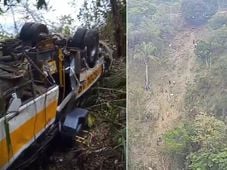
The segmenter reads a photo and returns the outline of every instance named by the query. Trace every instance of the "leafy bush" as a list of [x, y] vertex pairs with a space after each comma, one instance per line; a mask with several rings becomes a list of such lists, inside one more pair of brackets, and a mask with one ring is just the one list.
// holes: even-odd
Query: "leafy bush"
[[190, 156], [188, 156], [188, 160], [190, 160], [191, 164], [190, 162], [189, 168], [193, 170], [227, 170], [227, 148], [224, 149], [220, 151], [214, 152], [210, 151], [204, 152], [198, 152], [190, 154]]
[[210, 41], [211, 46], [214, 53], [219, 54], [224, 52], [227, 47], [227, 27], [222, 27], [224, 28], [221, 28], [217, 30], [214, 32], [214, 36], [211, 37], [209, 41]]
[[215, 118], [214, 116], [211, 116], [203, 113], [196, 116], [194, 122], [192, 129], [193, 129], [193, 134], [191, 134], [191, 142], [199, 144], [201, 150], [211, 150], [214, 148], [218, 149], [223, 142], [226, 137], [225, 131], [226, 133], [226, 126], [224, 122]]
[[165, 145], [166, 145], [168, 151], [173, 154], [181, 154], [185, 153], [188, 148], [189, 141], [190, 141], [188, 133], [185, 127], [180, 127], [173, 130], [167, 132], [164, 136]]
[[208, 61], [211, 56], [211, 47], [210, 43], [208, 43], [204, 41], [199, 41], [197, 44], [195, 51], [195, 53], [199, 58], [202, 62], [208, 62]]
[[195, 54], [198, 56], [199, 60], [208, 65], [211, 66], [211, 60], [214, 60], [218, 56], [222, 54], [226, 51], [227, 47], [227, 27], [223, 27], [223, 28], [218, 29], [213, 32], [212, 37], [211, 35], [207, 41], [205, 41], [201, 40], [197, 42], [197, 45], [195, 50]]
[[227, 81], [227, 59], [226, 55], [222, 55], [222, 56], [213, 57], [213, 63], [209, 69], [209, 71], [201, 65], [201, 66], [202, 67], [197, 70], [197, 74], [195, 78], [194, 83], [189, 85], [187, 91], [185, 98], [186, 105], [185, 109], [186, 109], [188, 113], [192, 113], [192, 114], [200, 111], [212, 113], [217, 117], [222, 119], [226, 119], [227, 113], [227, 107], [226, 103], [227, 99], [227, 93], [226, 89]]
[[199, 113], [195, 118], [194, 122], [186, 122], [185, 125], [175, 129], [168, 132], [164, 135], [165, 144], [170, 153], [174, 154], [174, 156], [181, 155], [185, 156], [185, 162], [187, 162], [187, 168], [194, 170], [208, 170], [206, 169], [215, 170], [225, 170], [227, 166], [227, 147], [226, 149], [227, 143], [226, 128], [227, 128], [226, 124], [222, 121], [217, 119], [213, 116], [203, 113]]

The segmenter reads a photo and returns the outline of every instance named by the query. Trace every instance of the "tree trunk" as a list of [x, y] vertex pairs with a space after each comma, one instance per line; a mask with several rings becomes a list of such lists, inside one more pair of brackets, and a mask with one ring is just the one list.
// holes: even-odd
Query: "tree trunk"
[[211, 69], [212, 61], [211, 56], [209, 56], [210, 66]]
[[117, 48], [117, 56], [120, 57], [125, 56], [125, 45], [126, 47], [124, 40], [124, 33], [122, 21], [119, 5], [117, 1], [118, 0], [110, 0], [112, 11], [114, 27], [115, 27], [114, 38], [115, 36], [115, 41]]
[[209, 65], [208, 58], [206, 58], [206, 65], [208, 69], [209, 67]]
[[148, 62], [144, 62], [145, 66], [145, 90], [148, 91], [149, 89], [149, 81], [148, 68]]

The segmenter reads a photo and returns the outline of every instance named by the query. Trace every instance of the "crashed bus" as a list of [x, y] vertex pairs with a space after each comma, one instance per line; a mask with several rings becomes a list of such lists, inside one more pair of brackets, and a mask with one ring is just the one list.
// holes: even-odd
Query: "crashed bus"
[[47, 144], [58, 131], [68, 136], [72, 136], [79, 132], [85, 122], [87, 114], [87, 110], [81, 108], [77, 108], [73, 103], [79, 99], [110, 67], [112, 60], [112, 53], [110, 49], [104, 42], [99, 40], [98, 32], [94, 30], [88, 30], [84, 28], [78, 28], [72, 38], [66, 39], [57, 34], [50, 34], [48, 29], [44, 24], [36, 23], [25, 23], [21, 30], [18, 38], [6, 40], [0, 44], [0, 169], [20, 169], [26, 161], [19, 165], [15, 163], [28, 149], [34, 145], [38, 145], [32, 156], [42, 147]]

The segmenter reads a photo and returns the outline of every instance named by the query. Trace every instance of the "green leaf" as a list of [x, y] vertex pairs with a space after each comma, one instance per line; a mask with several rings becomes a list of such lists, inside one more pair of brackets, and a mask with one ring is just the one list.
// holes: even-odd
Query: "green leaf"
[[94, 125], [96, 121], [96, 117], [93, 115], [95, 114], [89, 113], [87, 119], [87, 124], [90, 129], [93, 125], [94, 127]]

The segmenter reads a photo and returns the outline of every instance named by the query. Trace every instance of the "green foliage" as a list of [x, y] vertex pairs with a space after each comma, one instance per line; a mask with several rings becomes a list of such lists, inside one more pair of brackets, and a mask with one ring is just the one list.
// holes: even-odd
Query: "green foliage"
[[90, 128], [94, 126], [96, 122], [96, 118], [94, 114], [90, 113], [89, 113], [87, 117], [86, 123], [88, 126]]
[[[187, 122], [186, 124], [168, 132], [164, 135], [165, 143], [166, 147], [169, 152], [175, 156], [179, 155], [185, 156], [185, 161], [187, 161], [187, 168], [194, 170], [205, 170], [209, 169], [214, 170], [222, 170], [226, 168], [227, 152], [226, 148], [227, 144], [226, 130], [227, 126], [223, 121], [219, 120], [213, 116], [208, 115], [204, 113], [199, 113], [195, 118], [194, 122]], [[188, 126], [185, 125], [188, 124]]]
[[208, 63], [208, 62], [210, 59], [212, 53], [211, 48], [211, 47], [210, 43], [208, 43], [204, 41], [199, 41], [197, 44], [195, 51], [195, 54], [199, 57], [200, 61], [205, 62], [203, 63]]
[[133, 29], [133, 25], [131, 28], [127, 28], [131, 30], [128, 31], [128, 36], [129, 48], [134, 48], [138, 45], [142, 44], [143, 42], [148, 43], [152, 42], [154, 47], [155, 45], [157, 49], [158, 52], [159, 50], [159, 56], [163, 49], [163, 45], [164, 45], [163, 41], [160, 36], [161, 35], [161, 31], [159, 27], [153, 23], [151, 22], [153, 21], [148, 20], [148, 21], [141, 24], [140, 28], [138, 28], [135, 30]]
[[[177, 32], [181, 30], [183, 24], [182, 23], [182, 19], [177, 15], [173, 13], [166, 12], [166, 10], [170, 10], [168, 8], [164, 6], [162, 10], [161, 8], [153, 18], [153, 21], [157, 26], [160, 30], [160, 37], [167, 40], [170, 39], [171, 39], [175, 36]], [[173, 6], [177, 11], [178, 5], [174, 5], [176, 6]]]
[[113, 43], [116, 44], [117, 49], [115, 54], [119, 56], [117, 57], [125, 57], [126, 49], [126, 0], [115, 0], [111, 1], [99, 0], [91, 0], [89, 1], [84, 1], [84, 4], [82, 8], [80, 8], [80, 12], [78, 16], [78, 17], [82, 24], [82, 26], [89, 28], [94, 28], [99, 30], [104, 38], [110, 40], [112, 44]]
[[123, 154], [122, 155], [124, 156], [124, 160], [127, 158], [125, 157], [126, 155], [125, 153], [127, 152], [126, 141], [126, 128], [122, 128], [119, 132], [119, 130], [115, 130], [118, 132], [115, 132], [116, 134], [113, 138], [117, 144], [118, 145], [114, 148], [122, 147], [120, 148], [123, 148], [123, 152], [122, 150]]
[[197, 75], [195, 78], [194, 83], [188, 86], [187, 93], [185, 99], [186, 105], [186, 109], [188, 112], [192, 112], [189, 110], [194, 110], [197, 112], [199, 111], [210, 112], [214, 113], [217, 117], [224, 119], [226, 119], [227, 111], [227, 107], [226, 103], [227, 99], [227, 94], [225, 89], [227, 82], [227, 58], [225, 54], [224, 55], [215, 57], [214, 55], [213, 58], [213, 62], [210, 68], [209, 67], [209, 71], [201, 65], [201, 66], [202, 67], [197, 70]]
[[191, 163], [189, 166], [190, 169], [195, 170], [227, 170], [227, 148], [224, 148], [224, 149], [217, 152], [212, 152], [212, 151], [193, 153], [189, 155], [188, 159], [189, 159]]
[[59, 18], [59, 22], [58, 26], [55, 31], [56, 32], [63, 34], [66, 37], [72, 36], [70, 35], [75, 32], [74, 27], [72, 24], [73, 24], [74, 20], [71, 16], [72, 15], [64, 15]]
[[209, 21], [208, 23], [211, 28], [215, 30], [219, 29], [224, 26], [224, 27], [227, 26], [227, 15], [223, 14], [220, 14], [213, 16]]
[[207, 40], [208, 41], [205, 41], [201, 40], [197, 42], [197, 45], [195, 51], [195, 53], [198, 57], [200, 62], [201, 60], [203, 64], [204, 63], [206, 63], [210, 67], [213, 63], [217, 57], [225, 52], [227, 47], [227, 27], [223, 27], [216, 30], [214, 30]]
[[[217, 57], [221, 55], [226, 51], [227, 45], [227, 27], [224, 27], [214, 31], [213, 32], [206, 42], [204, 41], [199, 41], [195, 51], [195, 53], [200, 59], [200, 61], [202, 61], [210, 66], [215, 62]], [[211, 61], [212, 59], [212, 63]]]
[[211, 44], [213, 51], [220, 54], [220, 53], [224, 52], [227, 46], [227, 27], [223, 27], [217, 30], [212, 34], [215, 34], [211, 37], [210, 38], [209, 40]]
[[137, 46], [136, 48], [136, 52], [134, 56], [133, 55], [134, 59], [138, 59], [143, 61], [144, 62], [149, 62], [149, 60], [152, 60], [157, 62], [158, 60], [156, 56], [157, 52], [157, 48], [154, 46], [152, 42], [147, 43], [143, 42], [143, 43]]
[[216, 13], [218, 9], [218, 5], [217, 0], [183, 0], [181, 7], [181, 10], [184, 17], [187, 22], [194, 25], [199, 25], [203, 24], [212, 16]]
[[157, 0], [149, 1], [139, 1], [133, 0], [128, 2], [128, 36], [129, 48], [135, 48], [139, 44], [145, 42], [147, 43], [152, 42], [155, 47], [157, 48], [156, 55], [160, 56], [164, 56], [164, 48], [171, 40], [181, 28], [182, 24], [182, 20], [180, 16], [176, 14], [179, 9], [180, 5], [178, 1], [165, 2], [155, 1]]
[[138, 54], [144, 57], [150, 57], [154, 56], [157, 49], [151, 42], [147, 43], [143, 42], [143, 43], [137, 46], [138, 47], [137, 50]]
[[185, 150], [189, 149], [189, 143], [190, 139], [187, 131], [185, 127], [178, 127], [173, 130], [169, 131], [166, 134], [165, 132], [164, 138], [165, 144], [167, 148], [168, 152], [172, 153], [173, 154], [185, 154], [188, 152]]
[[[108, 1], [102, 0], [88, 0], [90, 1], [85, 1], [82, 8], [80, 8], [80, 11], [78, 17], [82, 24], [84, 26], [88, 28], [97, 28], [104, 24], [105, 23], [108, 16], [109, 11], [110, 13], [109, 3]], [[75, 3], [74, 5], [76, 5]]]
[[198, 115], [195, 118], [193, 126], [193, 133], [191, 136], [191, 140], [193, 143], [197, 143], [201, 149], [202, 150], [211, 150], [214, 148], [216, 149], [220, 147], [220, 146], [226, 138], [226, 126], [224, 122], [215, 118], [216, 117], [208, 115], [206, 114], [202, 113]]

